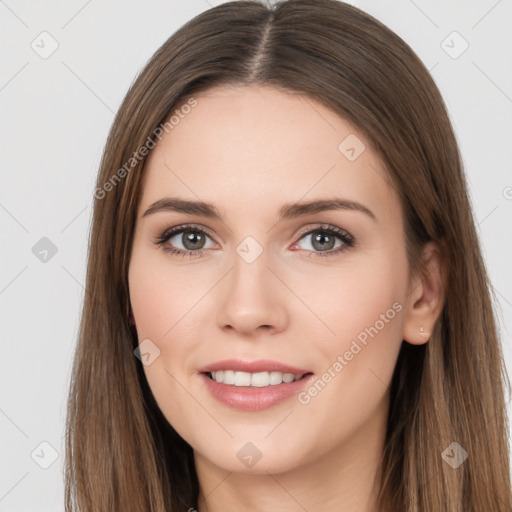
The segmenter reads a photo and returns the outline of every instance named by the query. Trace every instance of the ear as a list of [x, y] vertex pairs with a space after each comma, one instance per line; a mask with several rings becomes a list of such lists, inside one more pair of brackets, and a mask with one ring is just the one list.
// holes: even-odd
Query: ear
[[434, 242], [429, 242], [424, 247], [422, 251], [420, 268], [416, 274], [411, 276], [406, 303], [403, 328], [402, 339], [411, 344], [418, 345], [426, 343], [430, 338], [436, 321], [442, 311], [445, 301], [445, 296], [447, 285], [447, 276], [446, 265], [439, 245]]

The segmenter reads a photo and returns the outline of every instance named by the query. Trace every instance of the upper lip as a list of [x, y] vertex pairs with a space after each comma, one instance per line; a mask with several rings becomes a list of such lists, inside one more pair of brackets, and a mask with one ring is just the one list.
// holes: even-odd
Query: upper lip
[[196, 370], [200, 373], [203, 373], [226, 370], [239, 371], [251, 373], [263, 372], [268, 371], [268, 372], [275, 371], [283, 373], [288, 373], [296, 375], [310, 373], [309, 370], [299, 368], [286, 364], [270, 360], [245, 361], [237, 359], [231, 359], [214, 362]]

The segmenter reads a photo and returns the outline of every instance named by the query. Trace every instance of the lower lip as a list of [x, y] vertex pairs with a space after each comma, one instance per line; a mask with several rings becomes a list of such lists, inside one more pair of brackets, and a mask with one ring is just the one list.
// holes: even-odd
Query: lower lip
[[315, 375], [311, 374], [291, 383], [285, 383], [263, 387], [242, 387], [220, 383], [213, 380], [206, 374], [202, 373], [200, 375], [210, 393], [220, 402], [232, 408], [247, 411], [258, 411], [266, 409], [276, 405], [293, 396], [298, 394]]

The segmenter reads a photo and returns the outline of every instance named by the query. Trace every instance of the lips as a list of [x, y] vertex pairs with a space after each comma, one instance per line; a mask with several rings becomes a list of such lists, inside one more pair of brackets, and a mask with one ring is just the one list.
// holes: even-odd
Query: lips
[[[270, 360], [261, 360], [250, 362], [239, 360], [224, 360], [199, 368], [198, 373], [206, 388], [213, 397], [223, 404], [231, 408], [254, 412], [269, 408], [297, 394], [310, 382], [313, 375], [309, 370]], [[280, 374], [281, 378], [277, 379]]]
[[205, 366], [197, 370], [200, 373], [208, 373], [227, 370], [251, 373], [266, 372], [280, 372], [284, 374], [287, 373], [295, 375], [303, 375], [311, 372], [310, 370], [293, 366], [275, 361], [269, 360], [260, 360], [249, 362], [236, 359], [230, 359], [216, 362]]

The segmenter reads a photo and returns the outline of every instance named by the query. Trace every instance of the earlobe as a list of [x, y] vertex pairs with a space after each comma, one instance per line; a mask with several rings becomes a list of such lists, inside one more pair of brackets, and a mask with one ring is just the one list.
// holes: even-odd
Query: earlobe
[[428, 242], [422, 252], [422, 265], [416, 276], [411, 279], [403, 328], [402, 338], [409, 343], [417, 345], [423, 344], [429, 341], [435, 325], [444, 305], [447, 282], [446, 268], [440, 247], [433, 242]]
[[409, 328], [404, 326], [404, 330], [403, 334], [402, 339], [407, 342], [414, 345], [421, 345], [426, 343], [430, 340], [432, 333], [430, 329], [431, 328], [427, 329], [421, 325], [418, 327], [417, 325], [415, 330], [413, 331]]
[[420, 335], [427, 340], [428, 340], [431, 334], [432, 333], [426, 333], [424, 330], [423, 326], [420, 326]]

